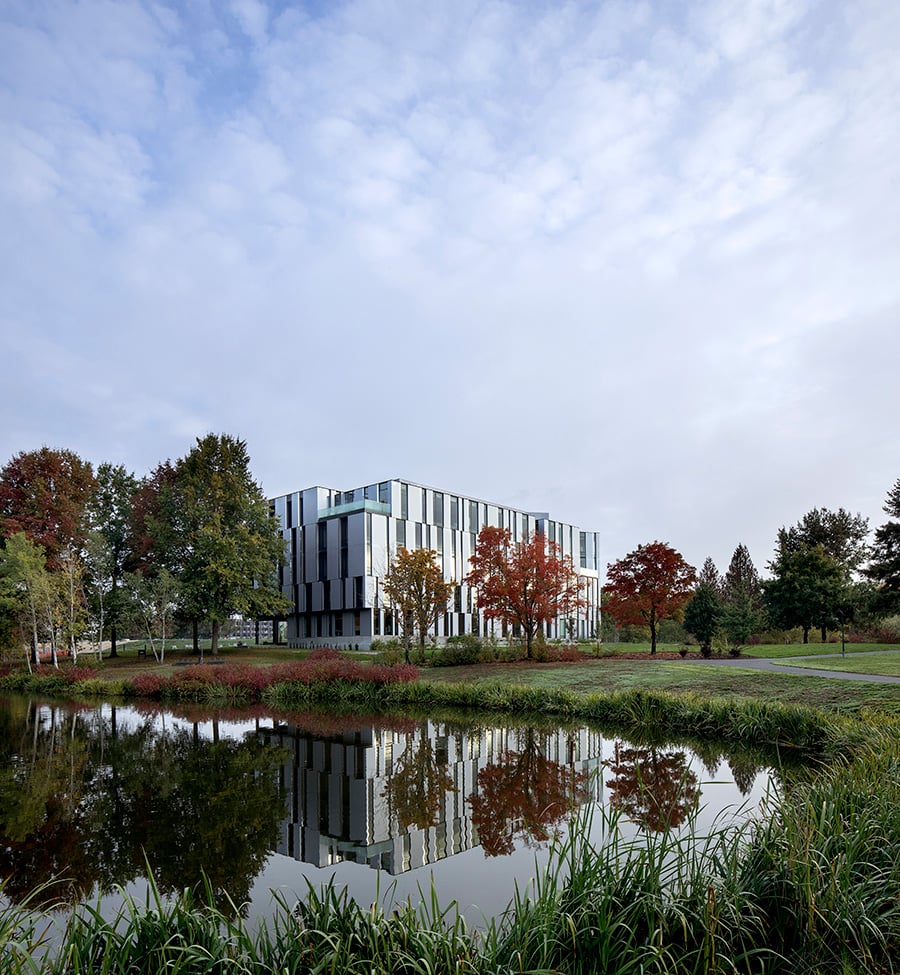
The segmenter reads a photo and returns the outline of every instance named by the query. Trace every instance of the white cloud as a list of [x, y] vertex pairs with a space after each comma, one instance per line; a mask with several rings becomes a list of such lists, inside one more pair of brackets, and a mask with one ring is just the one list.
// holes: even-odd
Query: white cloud
[[352, 2], [309, 9], [242, 0], [182, 6], [91, 0], [33, 6], [22, 1], [0, 12], [0, 248], [0, 317], [17, 409], [0, 423], [0, 454], [54, 442], [145, 470], [210, 428], [246, 436], [260, 477], [273, 492], [319, 480], [345, 486], [396, 474], [553, 512], [602, 531], [608, 560], [653, 537], [665, 538], [697, 562], [712, 553], [721, 563], [742, 540], [761, 565], [777, 528], [816, 504], [877, 509], [897, 472], [896, 313], [900, 303], [900, 202], [896, 191], [900, 125], [900, 17], [892, 4], [780, 1], [666, 5]]

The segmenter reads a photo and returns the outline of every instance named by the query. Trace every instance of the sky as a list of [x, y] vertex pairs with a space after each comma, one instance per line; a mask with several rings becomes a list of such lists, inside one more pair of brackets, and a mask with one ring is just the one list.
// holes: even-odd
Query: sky
[[814, 507], [845, 508], [881, 525], [885, 495], [900, 475], [900, 8], [896, 0], [694, 0], [690, 3], [368, 0], [293, 2], [286, 0], [0, 0], [0, 462], [46, 444], [146, 474], [164, 459], [183, 456], [208, 432], [246, 439], [253, 475], [270, 497], [316, 484], [345, 489], [397, 477], [528, 510], [599, 532], [603, 564], [653, 540], [667, 541], [698, 567], [711, 555], [722, 571], [740, 542], [763, 571], [778, 532]]

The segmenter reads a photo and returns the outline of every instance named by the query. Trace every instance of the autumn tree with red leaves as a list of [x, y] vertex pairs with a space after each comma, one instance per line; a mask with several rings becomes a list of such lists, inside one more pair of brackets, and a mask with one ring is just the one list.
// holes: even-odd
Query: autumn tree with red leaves
[[561, 617], [568, 618], [587, 605], [584, 583], [577, 573], [571, 557], [562, 554], [559, 546], [538, 532], [522, 542], [513, 543], [509, 529], [485, 526], [479, 534], [475, 553], [470, 560], [471, 570], [465, 578], [467, 584], [476, 588], [478, 604], [486, 619], [496, 620], [520, 627], [525, 638], [527, 659], [531, 659], [533, 642], [539, 627]]
[[667, 618], [678, 618], [692, 595], [697, 573], [678, 552], [665, 543], [656, 541], [641, 546], [618, 561], [607, 565], [607, 583], [604, 590], [607, 598], [604, 608], [619, 625], [641, 625], [649, 627], [651, 635], [651, 654], [656, 654], [658, 622]]
[[95, 480], [91, 465], [72, 451], [52, 449], [45, 446], [40, 449], [16, 454], [0, 472], [0, 537], [6, 539], [20, 532], [45, 550], [48, 569], [55, 571], [59, 568], [65, 550], [81, 551], [85, 543], [87, 531], [85, 508], [94, 490]]

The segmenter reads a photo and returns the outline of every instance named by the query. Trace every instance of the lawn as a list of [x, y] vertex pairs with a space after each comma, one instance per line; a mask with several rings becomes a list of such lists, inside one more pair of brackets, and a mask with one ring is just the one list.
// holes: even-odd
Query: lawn
[[811, 659], [795, 659], [782, 662], [797, 667], [850, 672], [854, 673], [900, 677], [900, 650], [893, 650], [866, 657], [857, 654], [841, 657], [841, 655], [824, 657], [819, 656]]
[[[841, 648], [840, 641], [823, 643], [762, 644], [743, 648], [741, 654], [746, 657], [775, 659], [802, 656], [840, 654]], [[618, 656], [650, 653], [650, 643], [604, 643], [600, 652], [602, 656]], [[900, 644], [845, 643], [846, 654], [867, 652], [879, 650], [900, 650]], [[658, 653], [667, 653], [676, 652], [682, 648], [683, 644], [670, 644], [658, 643]], [[698, 648], [692, 645], [689, 649], [691, 653], [698, 653]]]
[[726, 696], [811, 705], [844, 711], [853, 711], [866, 707], [900, 713], [900, 685], [869, 684], [822, 677], [771, 673], [736, 667], [706, 666], [679, 660], [632, 660], [608, 657], [576, 663], [557, 664], [519, 663], [482, 664], [462, 667], [432, 668], [423, 672], [423, 679], [430, 681], [467, 682], [498, 682], [550, 689], [567, 689], [577, 693], [639, 689], [706, 696]]

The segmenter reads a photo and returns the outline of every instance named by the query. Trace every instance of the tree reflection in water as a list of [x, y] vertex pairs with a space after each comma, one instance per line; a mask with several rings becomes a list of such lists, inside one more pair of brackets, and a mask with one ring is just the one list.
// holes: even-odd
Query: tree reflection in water
[[416, 734], [408, 736], [405, 749], [395, 761], [392, 773], [387, 781], [384, 794], [390, 810], [400, 829], [405, 831], [411, 828], [427, 829], [440, 823], [442, 808], [446, 794], [455, 791], [452, 778], [448, 771], [446, 756], [440, 759], [429, 734], [429, 725], [427, 721], [422, 721]]
[[647, 831], [656, 832], [679, 827], [698, 804], [701, 789], [697, 776], [689, 767], [687, 754], [681, 750], [666, 750], [656, 747], [626, 747], [617, 741], [608, 767], [615, 777], [606, 782], [609, 792], [611, 806], [620, 810], [639, 826]]
[[554, 829], [571, 810], [587, 800], [587, 772], [576, 772], [574, 768], [554, 761], [546, 756], [548, 736], [530, 728], [523, 731], [521, 751], [505, 750], [497, 761], [484, 766], [477, 774], [478, 791], [468, 797], [473, 822], [486, 857], [513, 853], [515, 836], [520, 835], [528, 842], [543, 842], [548, 840]]
[[282, 754], [255, 739], [206, 741], [185, 728], [161, 734], [149, 722], [128, 733], [117, 729], [114, 720], [29, 705], [23, 715], [0, 709], [5, 728], [0, 729], [4, 761], [0, 781], [0, 878], [8, 879], [5, 894], [14, 901], [51, 880], [56, 882], [46, 890], [46, 901], [74, 903], [88, 896], [95, 886], [102, 893], [142, 876], [148, 862], [161, 891], [168, 894], [197, 885], [204, 874], [222, 910], [228, 910], [229, 900], [241, 905], [275, 842], [283, 812], [277, 774]]

